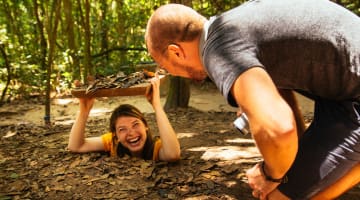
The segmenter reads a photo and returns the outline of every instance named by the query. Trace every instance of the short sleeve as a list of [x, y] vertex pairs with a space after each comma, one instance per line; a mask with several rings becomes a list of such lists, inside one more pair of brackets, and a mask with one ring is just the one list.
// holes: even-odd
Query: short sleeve
[[162, 145], [161, 139], [160, 139], [156, 140], [156, 141], [154, 145], [153, 155], [153, 159], [154, 161], [158, 161], [159, 159], [159, 152]]
[[111, 153], [109, 154], [112, 156], [116, 156], [116, 151], [113, 144], [112, 139], [113, 135], [110, 131], [109, 133], [104, 134], [101, 136], [104, 147], [104, 150]]

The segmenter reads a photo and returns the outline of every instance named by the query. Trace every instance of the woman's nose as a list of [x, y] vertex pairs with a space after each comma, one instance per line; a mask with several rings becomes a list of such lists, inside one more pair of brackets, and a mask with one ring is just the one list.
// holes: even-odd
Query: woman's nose
[[131, 128], [129, 128], [128, 131], [128, 133], [126, 134], [131, 135], [135, 133], [135, 129]]

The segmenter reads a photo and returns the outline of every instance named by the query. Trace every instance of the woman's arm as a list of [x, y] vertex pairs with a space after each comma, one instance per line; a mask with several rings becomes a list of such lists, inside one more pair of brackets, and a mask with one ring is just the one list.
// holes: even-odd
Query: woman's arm
[[152, 86], [150, 92], [146, 94], [147, 98], [152, 105], [155, 112], [156, 118], [157, 123], [161, 140], [162, 141], [162, 145], [159, 151], [159, 159], [165, 161], [176, 161], [180, 159], [180, 145], [175, 132], [169, 121], [169, 120], [161, 104], [160, 99], [160, 80], [157, 76], [150, 81]]
[[104, 150], [104, 145], [103, 145], [101, 137], [95, 137], [85, 138], [85, 129], [87, 120], [95, 99], [84, 98], [80, 98], [79, 101], [79, 107], [80, 105], [79, 113], [72, 127], [69, 138], [68, 149], [73, 152], [86, 152], [99, 151]]

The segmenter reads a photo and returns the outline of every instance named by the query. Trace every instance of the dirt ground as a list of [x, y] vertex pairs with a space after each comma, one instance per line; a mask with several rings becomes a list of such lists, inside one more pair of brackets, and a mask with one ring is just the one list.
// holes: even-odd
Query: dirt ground
[[[229, 107], [223, 98], [211, 83], [198, 85], [192, 85], [190, 103], [190, 108], [169, 111], [168, 116], [178, 136], [181, 145], [182, 157], [179, 162], [173, 163], [146, 161], [134, 158], [111, 158], [105, 153], [93, 153], [77, 154], [69, 152], [66, 148], [70, 129], [77, 112], [78, 107], [77, 100], [73, 98], [55, 98], [51, 106], [51, 115], [52, 127], [43, 126], [44, 107], [38, 99], [10, 103], [0, 108], [0, 200], [11, 199], [157, 199], [253, 199], [245, 175], [245, 171], [261, 159], [252, 139], [248, 136], [243, 136], [233, 127], [232, 123], [235, 118], [236, 109]], [[96, 136], [105, 133], [108, 129], [108, 118], [111, 110], [122, 103], [130, 103], [141, 109], [150, 123], [150, 127], [156, 135], [155, 117], [150, 105], [143, 96], [99, 98], [96, 102], [87, 126], [87, 136]], [[312, 103], [299, 95], [303, 113], [307, 122], [311, 122], [312, 114]], [[348, 200], [360, 198], [360, 187], [358, 186], [343, 195], [340, 199]], [[164, 96], [161, 101], [166, 101]]]

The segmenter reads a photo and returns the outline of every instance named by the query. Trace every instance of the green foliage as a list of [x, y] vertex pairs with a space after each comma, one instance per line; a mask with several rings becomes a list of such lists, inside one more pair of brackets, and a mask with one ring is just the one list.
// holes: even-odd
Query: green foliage
[[[12, 79], [7, 92], [10, 97], [22, 97], [34, 94], [44, 94], [46, 82], [46, 64], [49, 50], [41, 43], [42, 31], [45, 39], [48, 43], [50, 19], [50, 11], [54, 1], [37, 1], [38, 7], [39, 19], [36, 19], [34, 1], [27, 0], [21, 1], [4, 0], [4, 5], [0, 9], [0, 43], [5, 44], [7, 58], [10, 62], [10, 71], [6, 70], [4, 58], [0, 56], [0, 89], [4, 89], [8, 72]], [[104, 0], [102, 1], [91, 1], [90, 7], [91, 55], [91, 63], [95, 68], [96, 74], [106, 75], [116, 73], [121, 70], [127, 73], [135, 72], [137, 64], [152, 62], [145, 49], [144, 38], [144, 33], [147, 21], [154, 9], [169, 2], [165, 0], [144, 1], [140, 0]], [[84, 59], [85, 46], [84, 31], [85, 5], [84, 1], [70, 1], [71, 5], [70, 13], [73, 21], [73, 36], [74, 42], [73, 46], [69, 46], [69, 39], [70, 24], [66, 20], [66, 13], [62, 12], [57, 37], [54, 59], [52, 66], [52, 80], [53, 88], [69, 88], [74, 78], [78, 77], [77, 72], [81, 77], [86, 66]], [[210, 1], [193, 1], [194, 8], [206, 16], [212, 15], [228, 9], [240, 3], [229, 0], [224, 1], [212, 0]], [[61, 9], [69, 9], [63, 1]], [[43, 30], [39, 30], [39, 21], [44, 26]]]
[[[85, 39], [84, 34], [85, 0], [74, 1], [70, 0], [57, 1], [53, 0], [43, 1], [21, 0], [23, 1], [3, 0], [0, 9], [0, 42], [4, 47], [10, 65], [6, 67], [5, 56], [0, 55], [0, 91], [4, 89], [10, 73], [11, 81], [7, 92], [8, 96], [27, 96], [33, 94], [44, 94], [46, 83], [45, 79], [49, 50], [48, 38], [51, 19], [51, 8], [54, 2], [62, 2], [60, 23], [57, 32], [56, 46], [52, 70], [52, 89], [58, 88], [65, 89], [71, 87], [72, 79], [78, 79], [84, 76], [85, 65]], [[130, 73], [136, 70], [137, 64], [153, 62], [145, 49], [144, 38], [144, 33], [147, 21], [154, 9], [169, 2], [168, 0], [154, 0], [150, 1], [138, 0], [102, 0], [100, 1], [90, 1], [90, 11], [89, 16], [91, 40], [90, 45], [91, 63], [95, 68], [95, 73], [105, 75], [112, 74], [121, 70]], [[209, 17], [230, 9], [246, 1], [244, 0], [237, 1], [229, 0], [192, 0], [192, 6], [204, 16]], [[360, 11], [360, 4], [358, 0], [333, 0], [359, 15]], [[38, 4], [39, 19], [36, 18], [34, 1]], [[66, 10], [70, 12], [72, 23], [67, 22]], [[41, 43], [41, 30], [47, 44]], [[39, 27], [39, 20], [43, 25], [43, 31]], [[65, 2], [71, 3], [70, 7]], [[70, 44], [72, 38], [74, 43]]]
[[336, 3], [348, 9], [357, 15], [360, 16], [360, 1], [358, 0], [332, 0]]
[[247, 0], [232, 1], [234, 0], [209, 0], [207, 1], [193, 1], [193, 8], [199, 12], [200, 13], [207, 17], [213, 16], [221, 13], [237, 6], [241, 4]]

